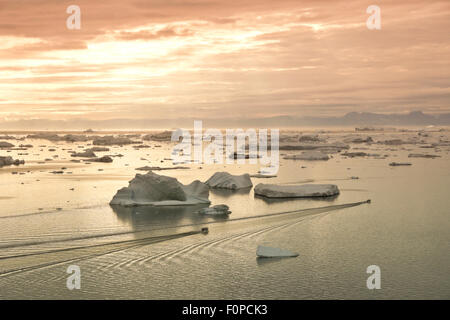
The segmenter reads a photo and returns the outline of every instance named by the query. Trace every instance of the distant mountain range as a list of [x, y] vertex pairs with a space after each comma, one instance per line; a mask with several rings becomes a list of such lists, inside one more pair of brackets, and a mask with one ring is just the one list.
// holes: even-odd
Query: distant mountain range
[[170, 119], [122, 119], [94, 120], [82, 119], [60, 120], [33, 119], [29, 120], [0, 121], [0, 130], [84, 130], [91, 127], [93, 130], [126, 129], [147, 130], [169, 128], [193, 128], [193, 120], [203, 120], [203, 128], [284, 128], [303, 127], [352, 126], [418, 126], [439, 125], [443, 126], [450, 125], [450, 113], [439, 114], [435, 115], [425, 114], [419, 110], [404, 114], [381, 114], [365, 112], [351, 112], [339, 117], [301, 117], [281, 116], [262, 118], [247, 118], [233, 119], [229, 118], [221, 119], [196, 119], [192, 118]]

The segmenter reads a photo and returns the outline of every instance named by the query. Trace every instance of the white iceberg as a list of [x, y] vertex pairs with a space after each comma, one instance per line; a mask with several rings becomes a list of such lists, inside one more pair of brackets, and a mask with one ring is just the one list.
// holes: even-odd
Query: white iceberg
[[217, 172], [208, 179], [205, 183], [212, 188], [216, 188], [236, 190], [244, 188], [248, 188], [253, 186], [251, 179], [249, 174], [237, 175], [232, 175], [227, 172]]
[[118, 190], [116, 194], [110, 202], [111, 205], [132, 206], [144, 206], [148, 205], [159, 206], [173, 206], [186, 205], [209, 204], [209, 189], [207, 185], [197, 180], [188, 185], [183, 185], [175, 178], [156, 174], [151, 171], [144, 175], [138, 174], [129, 182], [129, 186]]
[[300, 255], [297, 253], [282, 249], [270, 247], [263, 246], [259, 245], [257, 248], [256, 255], [261, 258], [266, 258], [287, 257], [296, 257]]
[[339, 190], [337, 186], [332, 184], [313, 184], [291, 185], [286, 185], [264, 184], [260, 183], [254, 189], [254, 194], [270, 198], [294, 198], [317, 197], [325, 197], [337, 195], [339, 194]]

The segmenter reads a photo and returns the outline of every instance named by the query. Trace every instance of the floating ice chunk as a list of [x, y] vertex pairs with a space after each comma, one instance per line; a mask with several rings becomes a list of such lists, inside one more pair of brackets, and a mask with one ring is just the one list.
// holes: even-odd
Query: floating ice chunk
[[236, 190], [239, 189], [252, 187], [253, 185], [251, 180], [249, 174], [237, 175], [232, 175], [227, 172], [217, 172], [208, 179], [205, 183], [212, 188], [216, 188]]
[[320, 160], [329, 160], [329, 156], [327, 154], [320, 151], [305, 151], [300, 154], [292, 155], [287, 155], [283, 158], [289, 160], [305, 160], [309, 161]]
[[90, 149], [87, 149], [83, 152], [76, 153], [76, 152], [71, 154], [71, 157], [79, 157], [92, 158], [96, 158], [96, 156], [94, 152]]
[[408, 157], [411, 158], [433, 158], [442, 157], [438, 155], [426, 154], [409, 154]]
[[92, 158], [87, 160], [87, 161], [96, 162], [110, 163], [114, 161], [113, 160], [111, 157], [107, 156], [102, 156], [104, 157], [96, 158]]
[[254, 194], [270, 198], [293, 198], [316, 197], [324, 197], [337, 195], [339, 194], [339, 190], [337, 186], [332, 184], [314, 184], [292, 185], [259, 184], [254, 188]]
[[214, 215], [227, 215], [231, 213], [231, 211], [229, 211], [229, 207], [226, 205], [222, 204], [220, 205], [216, 205], [212, 207], [206, 208], [204, 208], [198, 211], [199, 214]]
[[392, 162], [388, 164], [391, 166], [411, 166], [412, 164], [408, 162]]
[[0, 141], [0, 148], [10, 148], [14, 147], [14, 145], [8, 142], [2, 141]]
[[156, 174], [151, 171], [144, 175], [138, 174], [129, 182], [129, 186], [118, 190], [110, 203], [111, 205], [134, 206], [143, 206], [147, 205], [160, 206], [194, 205], [197, 204], [209, 204], [209, 187], [200, 181], [195, 181], [188, 185], [183, 185], [175, 178]]

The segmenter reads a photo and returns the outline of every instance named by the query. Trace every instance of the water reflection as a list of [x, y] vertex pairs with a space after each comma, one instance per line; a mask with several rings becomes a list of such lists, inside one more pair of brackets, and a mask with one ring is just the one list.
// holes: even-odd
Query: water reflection
[[320, 197], [298, 198], [270, 198], [255, 194], [254, 196], [255, 200], [261, 200], [267, 204], [285, 203], [288, 202], [292, 203], [295, 202], [300, 202], [303, 204], [310, 202], [316, 202], [320, 201], [332, 203], [333, 202], [337, 199], [339, 195], [337, 195], [326, 197]]
[[130, 225], [136, 230], [148, 229], [150, 227], [160, 228], [187, 225], [192, 225], [205, 223], [210, 221], [214, 221], [228, 219], [227, 216], [208, 216], [197, 213], [200, 209], [208, 207], [208, 204], [197, 204], [199, 205], [185, 206], [166, 206], [162, 207], [150, 206], [125, 207], [117, 205], [111, 205], [111, 207], [114, 212], [121, 221]]
[[244, 188], [236, 190], [222, 189], [210, 189], [210, 192], [214, 195], [219, 196], [223, 198], [228, 198], [237, 195], [244, 195], [249, 194], [252, 188], [253, 187], [247, 187], [249, 188]]
[[262, 267], [278, 262], [282, 262], [280, 261], [290, 259], [294, 259], [297, 257], [276, 257], [268, 258], [260, 257], [256, 257], [256, 260], [258, 267]]

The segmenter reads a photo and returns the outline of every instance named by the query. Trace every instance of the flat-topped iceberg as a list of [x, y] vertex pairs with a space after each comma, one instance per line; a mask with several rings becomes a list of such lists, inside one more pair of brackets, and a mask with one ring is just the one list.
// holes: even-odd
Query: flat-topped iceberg
[[426, 154], [413, 154], [413, 153], [408, 155], [409, 158], [433, 158], [442, 157], [438, 155]]
[[389, 166], [411, 166], [412, 164], [408, 162], [393, 162], [389, 163]]
[[135, 178], [129, 182], [129, 186], [118, 190], [116, 194], [110, 202], [111, 205], [132, 206], [143, 206], [147, 205], [160, 206], [175, 206], [184, 205], [209, 204], [209, 189], [207, 185], [197, 180], [188, 185], [183, 185], [175, 178], [156, 174], [151, 171], [146, 174], [136, 174]]
[[337, 195], [339, 194], [339, 190], [337, 186], [332, 184], [313, 184], [291, 185], [286, 185], [264, 184], [260, 183], [254, 189], [255, 196], [256, 195], [262, 196], [270, 198], [293, 198], [316, 197], [325, 197]]
[[151, 141], [171, 141], [172, 133], [172, 131], [164, 131], [162, 132], [154, 133], [145, 135], [141, 138], [144, 140]]
[[88, 159], [87, 161], [90, 162], [96, 162], [109, 163], [113, 162], [113, 159], [109, 156], [104, 156], [99, 158], [97, 157]]
[[14, 145], [8, 142], [2, 141], [0, 141], [0, 148], [10, 148], [14, 147]]
[[216, 188], [236, 190], [246, 188], [252, 187], [253, 185], [249, 174], [237, 175], [232, 175], [227, 172], [217, 172], [208, 179], [205, 183], [212, 188]]
[[319, 138], [320, 137], [316, 134], [311, 134], [313, 135], [303, 135], [299, 137], [299, 142], [323, 142], [326, 140]]
[[325, 150], [330, 152], [331, 153], [333, 151], [337, 152], [345, 149], [349, 149], [351, 147], [348, 145], [343, 143], [337, 142], [333, 143], [283, 143], [279, 145], [279, 150]]
[[309, 161], [320, 160], [329, 160], [329, 156], [327, 154], [320, 151], [305, 151], [300, 154], [290, 155], [288, 155], [284, 156], [284, 159], [289, 160], [305, 160]]
[[134, 141], [126, 137], [105, 136], [101, 137], [96, 137], [93, 141], [93, 145], [99, 146], [116, 145], [140, 144], [143, 142], [139, 141]]
[[295, 257], [299, 256], [299, 254], [297, 253], [282, 249], [271, 247], [263, 246], [259, 245], [257, 248], [256, 255], [261, 258], [266, 258]]
[[345, 139], [344, 142], [349, 143], [372, 143], [373, 141], [373, 140], [370, 136], [364, 137], [359, 136], [355, 137], [350, 137]]
[[90, 149], [87, 149], [82, 152], [75, 152], [71, 154], [71, 157], [79, 157], [92, 158], [96, 158], [96, 154]]

